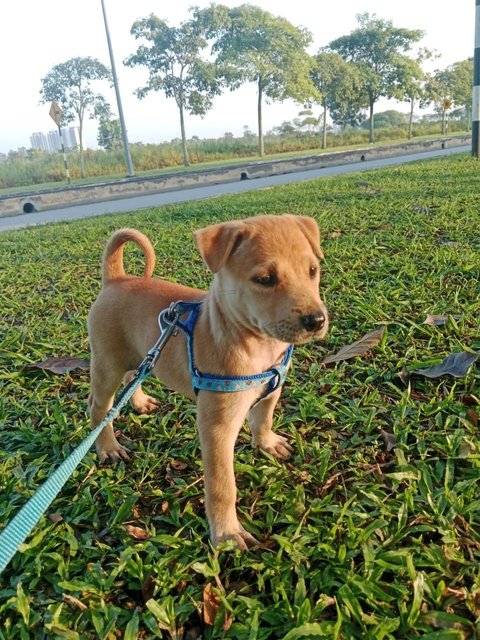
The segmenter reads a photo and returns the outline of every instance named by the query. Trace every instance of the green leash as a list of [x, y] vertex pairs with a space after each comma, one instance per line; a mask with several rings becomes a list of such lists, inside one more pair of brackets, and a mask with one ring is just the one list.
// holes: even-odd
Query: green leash
[[177, 330], [177, 323], [180, 316], [182, 302], [172, 304], [169, 309], [161, 312], [158, 319], [161, 331], [160, 337], [136, 370], [134, 378], [121, 392], [115, 404], [102, 421], [74, 450], [34, 494], [9, 523], [0, 533], [0, 573], [5, 569], [19, 547], [24, 541], [55, 498], [78, 465], [94, 443], [98, 436], [107, 424], [117, 417], [121, 409], [129, 400], [135, 391], [152, 370], [163, 348], [168, 340]]

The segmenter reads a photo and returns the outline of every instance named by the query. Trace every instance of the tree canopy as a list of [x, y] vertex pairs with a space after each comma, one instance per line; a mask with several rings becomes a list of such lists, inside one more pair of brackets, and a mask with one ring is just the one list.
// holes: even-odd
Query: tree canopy
[[329, 43], [330, 50], [336, 51], [346, 60], [355, 64], [358, 68], [362, 76], [364, 86], [368, 99], [370, 122], [370, 141], [374, 143], [374, 106], [377, 100], [382, 97], [389, 98], [395, 97], [395, 89], [399, 80], [399, 75], [405, 73], [405, 64], [406, 54], [424, 35], [423, 31], [394, 27], [391, 21], [380, 19], [374, 14], [363, 13], [357, 16], [359, 27], [348, 35], [342, 36]]
[[321, 51], [313, 57], [313, 64], [310, 72], [312, 81], [318, 93], [318, 99], [323, 109], [323, 126], [322, 147], [326, 148], [326, 137], [327, 129], [326, 122], [327, 110], [329, 111], [333, 121], [343, 127], [348, 125], [357, 126], [364, 118], [362, 111], [366, 106], [365, 97], [362, 78], [356, 67], [342, 58], [338, 53], [330, 51]]
[[195, 14], [213, 41], [212, 51], [216, 56], [217, 67], [227, 85], [233, 90], [246, 82], [254, 82], [257, 87], [257, 113], [259, 148], [260, 156], [264, 155], [262, 107], [264, 98], [281, 101], [290, 98], [302, 103], [316, 93], [309, 77], [309, 71], [311, 62], [306, 50], [312, 39], [310, 32], [306, 29], [294, 26], [285, 18], [276, 16], [253, 5], [245, 4], [230, 9], [223, 5], [212, 5], [206, 9], [202, 10], [197, 9]]
[[145, 40], [148, 44], [140, 44], [135, 54], [130, 55], [123, 63], [127, 66], [145, 66], [149, 72], [148, 84], [136, 90], [137, 97], [142, 98], [152, 91], [163, 91], [166, 97], [174, 99], [179, 111], [182, 144], [185, 167], [189, 165], [189, 159], [185, 123], [185, 112], [197, 115], [204, 116], [212, 106], [212, 98], [221, 92], [221, 83], [214, 63], [208, 60], [205, 51], [207, 44], [204, 31], [200, 23], [194, 19], [184, 21], [177, 27], [172, 27], [165, 21], [152, 14], [148, 17], [136, 21], [131, 28], [131, 33], [136, 39]]

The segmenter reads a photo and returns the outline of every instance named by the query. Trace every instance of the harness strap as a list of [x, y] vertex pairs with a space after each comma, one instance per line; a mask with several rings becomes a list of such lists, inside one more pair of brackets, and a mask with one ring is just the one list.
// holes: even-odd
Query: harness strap
[[293, 350], [293, 345], [289, 345], [281, 363], [262, 373], [245, 376], [220, 376], [199, 371], [195, 365], [193, 343], [193, 333], [201, 308], [201, 302], [191, 303], [181, 302], [177, 308], [180, 315], [190, 312], [185, 321], [178, 320], [177, 325], [186, 335], [190, 375], [192, 379], [192, 385], [196, 394], [201, 390], [229, 393], [249, 390], [265, 386], [265, 392], [258, 401], [264, 398], [284, 384]]

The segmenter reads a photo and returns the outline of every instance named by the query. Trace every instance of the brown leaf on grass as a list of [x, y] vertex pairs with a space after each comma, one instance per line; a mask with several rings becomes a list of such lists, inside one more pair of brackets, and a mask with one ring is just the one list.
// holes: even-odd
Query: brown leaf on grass
[[439, 315], [431, 314], [427, 314], [427, 316], [424, 322], [424, 324], [426, 324], [432, 326], [442, 326], [448, 322], [448, 316]]
[[[206, 584], [203, 593], [203, 615], [205, 624], [213, 627], [217, 615], [221, 605], [221, 599], [213, 590], [211, 582]], [[233, 618], [225, 610], [224, 617], [223, 630], [227, 631], [231, 626], [233, 622]]]
[[174, 460], [172, 459], [169, 464], [171, 468], [175, 470], [176, 471], [182, 471], [188, 468], [188, 463], [181, 461]]
[[126, 528], [128, 535], [136, 540], [146, 540], [149, 536], [149, 534], [143, 528], [135, 526], [129, 525], [127, 525]]
[[[441, 326], [445, 325], [448, 321], [449, 317], [448, 315], [442, 315], [428, 314], [423, 324], [434, 326]], [[461, 315], [451, 316], [456, 320], [461, 319]]]
[[445, 587], [441, 595], [443, 598], [448, 599], [453, 603], [457, 604], [466, 600], [467, 594], [466, 590], [463, 588], [459, 588]]
[[142, 597], [145, 604], [149, 599], [153, 598], [155, 587], [155, 581], [152, 576], [148, 576], [141, 586]]
[[48, 519], [53, 523], [58, 523], [62, 521], [63, 521], [63, 517], [59, 514], [55, 513], [52, 513], [48, 515]]
[[64, 356], [66, 357], [50, 357], [39, 363], [33, 363], [26, 366], [25, 369], [40, 369], [47, 370], [60, 375], [76, 370], [89, 371], [90, 365], [89, 360], [75, 357]]
[[168, 501], [164, 500], [161, 505], [161, 510], [163, 514], [171, 512], [170, 511], [170, 504]]
[[475, 353], [464, 351], [452, 353], [438, 364], [430, 367], [412, 370], [410, 374], [421, 375], [430, 378], [437, 378], [444, 375], [450, 375], [456, 377], [460, 377], [464, 376], [472, 365], [478, 358], [480, 353]]
[[63, 593], [62, 596], [64, 601], [65, 601], [83, 611], [88, 610], [88, 607], [82, 602], [77, 598], [65, 593]]
[[215, 620], [216, 616], [220, 607], [221, 602], [219, 596], [213, 592], [212, 585], [208, 582], [204, 589], [203, 594], [203, 610], [204, 622], [209, 625], [213, 627]]
[[337, 353], [329, 355], [322, 361], [322, 364], [328, 364], [335, 363], [355, 357], [363, 355], [378, 345], [383, 337], [385, 331], [385, 327], [381, 327], [381, 328], [367, 334], [352, 344], [342, 347]]
[[466, 411], [466, 419], [476, 428], [478, 428], [478, 414], [476, 410], [472, 407], [468, 407]]
[[384, 431], [386, 430], [380, 429], [380, 432], [383, 438], [385, 446], [386, 451], [389, 452], [395, 449], [396, 445], [395, 437], [394, 434]]
[[316, 492], [319, 498], [325, 497], [332, 487], [336, 486], [338, 479], [342, 477], [342, 472], [336, 472], [331, 476], [327, 480], [322, 486], [318, 487]]

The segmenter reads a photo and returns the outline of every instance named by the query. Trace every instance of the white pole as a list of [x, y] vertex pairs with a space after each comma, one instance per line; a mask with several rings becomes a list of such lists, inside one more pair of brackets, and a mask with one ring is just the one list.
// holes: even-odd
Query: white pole
[[472, 155], [478, 158], [480, 157], [480, 0], [475, 0], [475, 38], [474, 61], [473, 93], [472, 106]]
[[109, 52], [110, 57], [112, 74], [116, 96], [123, 141], [124, 151], [127, 167], [129, 177], [133, 177], [135, 174], [131, 157], [123, 111], [116, 70], [112, 46], [110, 36], [106, 13], [104, 2], [104, 0], [101, 0], [102, 9]]

